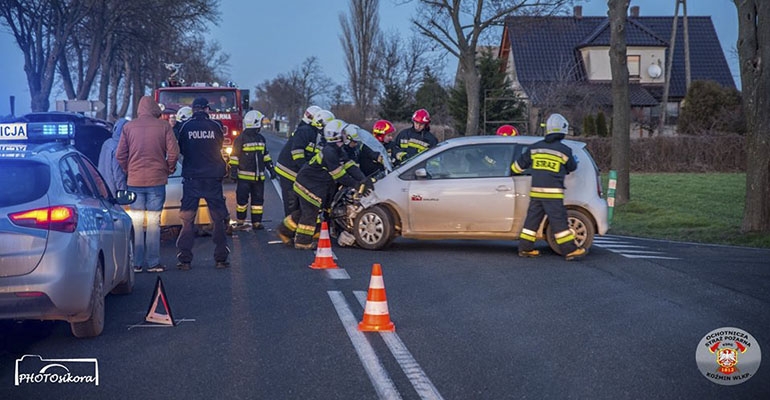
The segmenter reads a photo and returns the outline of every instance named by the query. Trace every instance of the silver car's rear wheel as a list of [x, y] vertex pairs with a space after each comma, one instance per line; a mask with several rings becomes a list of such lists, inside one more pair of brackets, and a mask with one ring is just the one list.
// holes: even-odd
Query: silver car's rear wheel
[[356, 218], [354, 225], [354, 234], [358, 245], [363, 248], [371, 250], [378, 250], [386, 247], [391, 243], [394, 238], [394, 229], [392, 219], [387, 211], [379, 207], [375, 206], [361, 212]]
[[[578, 210], [568, 210], [567, 214], [569, 227], [573, 232], [575, 236], [575, 242], [578, 247], [589, 249], [592, 245], [595, 233], [594, 226], [589, 216]], [[552, 228], [553, 227], [549, 224], [546, 231], [547, 240], [550, 247], [553, 251], [559, 255], [563, 255], [560, 247], [556, 242]]]
[[91, 296], [90, 302], [91, 310], [91, 315], [88, 320], [81, 322], [71, 322], [71, 330], [74, 336], [79, 338], [94, 337], [99, 335], [103, 332], [105, 317], [105, 303], [104, 290], [103, 267], [100, 260], [97, 264]]

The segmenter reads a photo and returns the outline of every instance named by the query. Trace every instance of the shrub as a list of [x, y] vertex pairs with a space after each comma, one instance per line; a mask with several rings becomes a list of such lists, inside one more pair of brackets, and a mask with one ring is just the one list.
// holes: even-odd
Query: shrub
[[596, 135], [596, 121], [592, 115], [590, 114], [589, 114], [584, 117], [583, 122], [583, 132], [584, 136], [591, 136]]
[[608, 128], [607, 124], [606, 117], [603, 111], [599, 111], [597, 115], [596, 122], [596, 132], [599, 137], [605, 137], [609, 136]]

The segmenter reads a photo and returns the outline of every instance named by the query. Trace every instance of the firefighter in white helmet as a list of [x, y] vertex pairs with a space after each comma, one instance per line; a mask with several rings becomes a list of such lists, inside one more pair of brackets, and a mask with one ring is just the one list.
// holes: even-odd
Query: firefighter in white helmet
[[[265, 180], [274, 174], [271, 156], [268, 151], [265, 138], [260, 132], [264, 115], [256, 110], [250, 110], [244, 117], [244, 131], [235, 139], [229, 161], [231, 178], [236, 180], [236, 216], [237, 220], [233, 228], [235, 230], [263, 229], [262, 221], [264, 198], [264, 188]], [[246, 224], [247, 212], [250, 206], [251, 222]]]
[[311, 106], [306, 109], [298, 126], [288, 139], [278, 156], [274, 172], [279, 176], [285, 215], [289, 215], [297, 209], [298, 205], [296, 196], [293, 190], [293, 185], [300, 168], [308, 162], [317, 152], [317, 145], [320, 141], [325, 122], [334, 118], [333, 114], [316, 106]]
[[561, 142], [568, 133], [569, 125], [566, 119], [560, 114], [551, 114], [546, 123], [547, 134], [544, 139], [531, 145], [511, 166], [513, 173], [520, 174], [524, 171], [531, 168], [532, 179], [528, 212], [519, 239], [518, 255], [522, 257], [536, 257], [540, 255], [539, 250], [534, 249], [538, 229], [545, 214], [548, 220], [557, 243], [568, 261], [585, 256], [586, 250], [576, 245], [574, 233], [569, 227], [566, 207], [564, 205], [564, 177], [577, 168], [577, 163], [570, 148]]

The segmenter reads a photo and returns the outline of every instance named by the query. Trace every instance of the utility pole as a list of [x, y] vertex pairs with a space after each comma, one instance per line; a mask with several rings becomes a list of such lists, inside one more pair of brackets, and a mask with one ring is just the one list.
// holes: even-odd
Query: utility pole
[[683, 13], [685, 61], [686, 88], [689, 89], [691, 78], [689, 46], [689, 37], [686, 6], [686, 0], [675, 0], [675, 11], [672, 26], [672, 32], [669, 44], [669, 53], [666, 62], [666, 73], [664, 83], [664, 91], [660, 106], [661, 108], [660, 117], [659, 132], [661, 134], [666, 123], [668, 98], [672, 69], [677, 32], [679, 13], [679, 5], [682, 4], [683, 8]]

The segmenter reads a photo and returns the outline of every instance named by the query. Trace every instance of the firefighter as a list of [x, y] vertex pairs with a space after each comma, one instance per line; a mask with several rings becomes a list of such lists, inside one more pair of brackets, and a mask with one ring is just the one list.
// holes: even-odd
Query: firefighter
[[351, 148], [351, 159], [357, 162], [362, 172], [366, 176], [373, 176], [385, 170], [385, 166], [383, 164], [383, 155], [370, 147], [359, 138], [358, 130], [361, 128], [354, 124], [349, 124], [345, 126], [344, 130], [346, 134], [351, 140], [349, 148]]
[[[266, 146], [266, 140], [260, 132], [262, 125], [263, 114], [256, 110], [250, 110], [244, 117], [244, 131], [235, 139], [229, 161], [231, 178], [236, 180], [236, 222], [233, 228], [235, 230], [263, 229], [262, 221], [264, 198], [264, 187], [266, 176], [272, 177], [274, 173], [271, 157]], [[250, 203], [251, 225], [245, 222]]]
[[518, 131], [514, 126], [505, 124], [499, 127], [496, 132], [496, 135], [501, 136], [517, 136], [519, 132]]
[[382, 143], [386, 150], [389, 159], [394, 161], [394, 156], [397, 151], [397, 143], [393, 140], [395, 129], [392, 123], [386, 120], [378, 120], [373, 126], [373, 133], [376, 139]]
[[422, 109], [415, 111], [412, 117], [413, 127], [402, 130], [397, 136], [395, 140], [395, 146], [394, 164], [398, 165], [417, 154], [435, 146], [438, 142], [437, 138], [430, 132], [430, 116], [427, 110]]
[[327, 144], [299, 171], [293, 187], [299, 198], [299, 209], [286, 217], [278, 228], [278, 234], [282, 241], [288, 245], [294, 237], [294, 247], [298, 249], [310, 249], [314, 248], [313, 237], [318, 227], [319, 210], [326, 204], [337, 185], [359, 188], [361, 191], [372, 190], [373, 181], [365, 177], [355, 163], [347, 157], [347, 152], [341, 147], [350, 144], [351, 140], [344, 132], [345, 122], [335, 119], [326, 124], [324, 131], [324, 137]]
[[577, 163], [570, 148], [561, 142], [568, 132], [569, 125], [566, 119], [560, 114], [552, 114], [548, 119], [546, 124], [547, 134], [544, 139], [531, 145], [511, 166], [513, 173], [520, 174], [525, 170], [531, 168], [532, 183], [531, 183], [529, 208], [519, 240], [518, 253], [519, 257], [537, 257], [541, 253], [533, 247], [536, 240], [536, 233], [545, 215], [547, 215], [556, 239], [567, 261], [582, 257], [586, 254], [586, 249], [576, 246], [574, 232], [569, 228], [566, 208], [563, 203], [564, 195], [564, 177], [577, 168]]
[[293, 185], [299, 170], [305, 164], [317, 153], [317, 145], [323, 132], [325, 123], [335, 118], [333, 114], [316, 106], [310, 106], [306, 110], [297, 128], [288, 139], [278, 156], [275, 171], [279, 176], [285, 215], [289, 215], [298, 208], [297, 198], [293, 190]]

